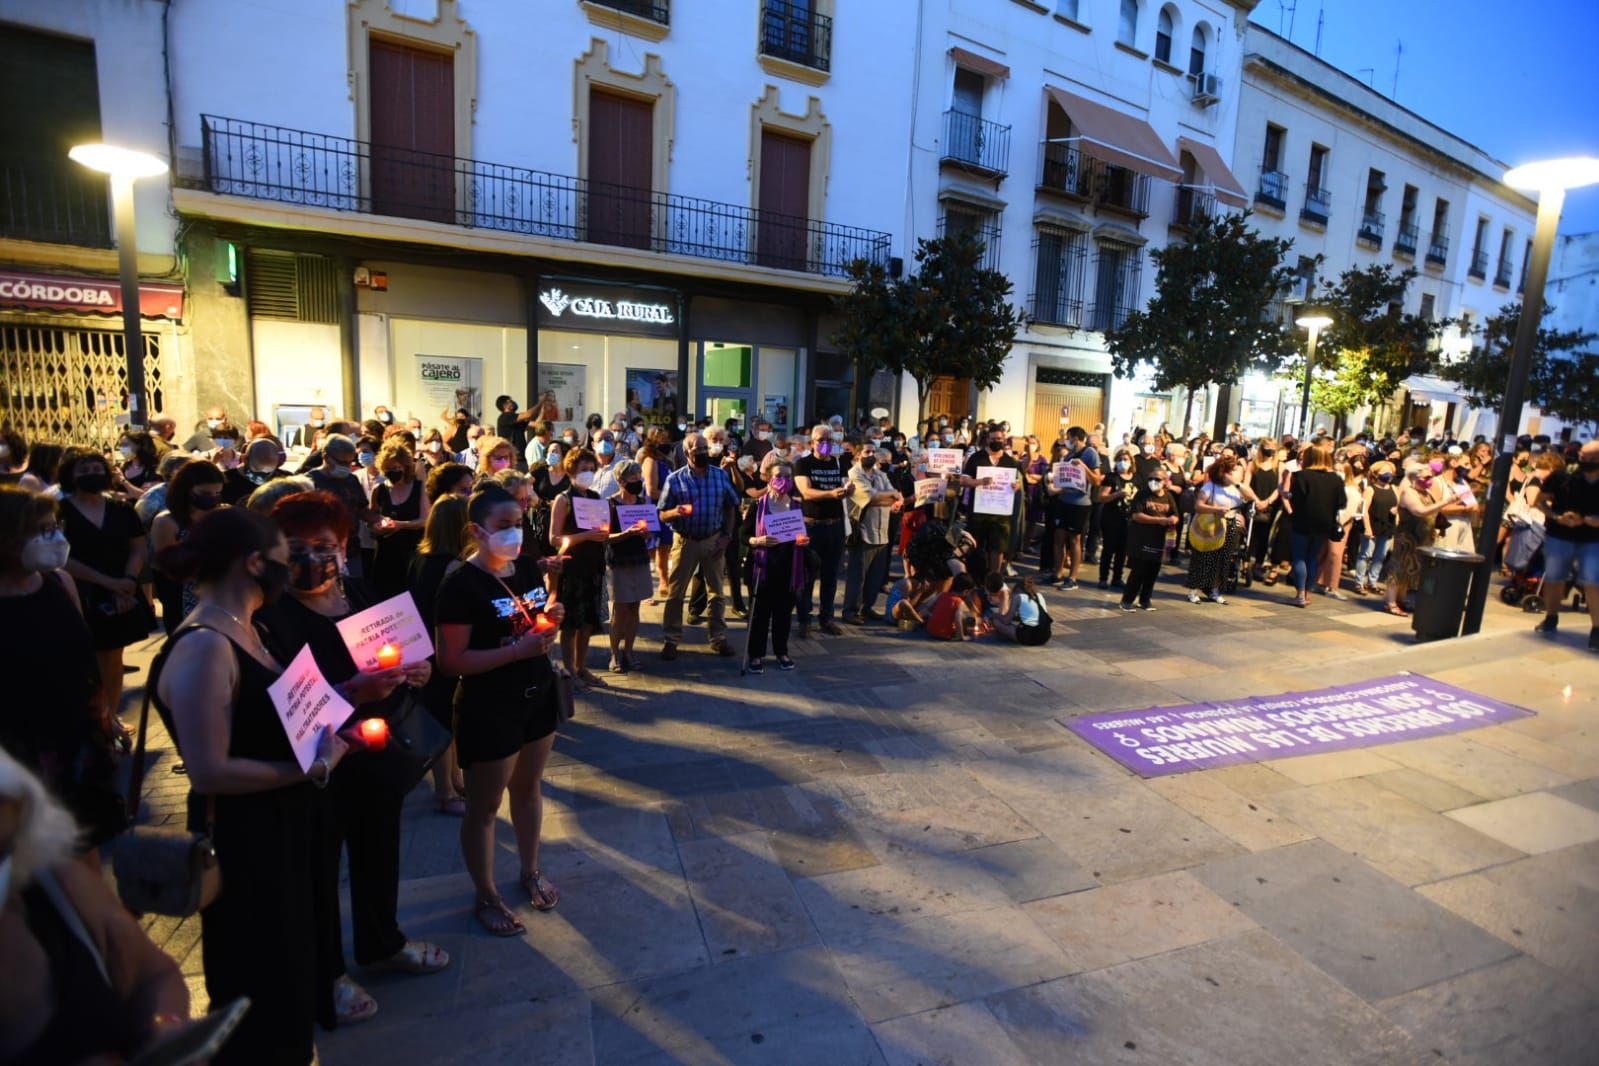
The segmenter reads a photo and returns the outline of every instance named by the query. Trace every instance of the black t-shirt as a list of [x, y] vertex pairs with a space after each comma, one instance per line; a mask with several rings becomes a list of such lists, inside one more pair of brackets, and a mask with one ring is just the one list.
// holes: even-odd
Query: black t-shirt
[[[525, 557], [516, 560], [512, 574], [500, 580], [469, 561], [448, 574], [440, 584], [435, 605], [436, 625], [469, 625], [468, 650], [489, 650], [514, 642], [529, 631], [531, 620], [545, 606], [548, 596], [535, 560]], [[487, 672], [463, 676], [457, 693], [455, 706], [481, 712], [523, 704], [552, 679], [553, 672], [547, 655], [505, 664]], [[516, 598], [507, 595], [507, 585]]]
[[[1002, 453], [996, 457], [984, 450], [979, 450], [966, 459], [963, 469], [964, 475], [975, 479], [981, 477], [977, 472], [980, 467], [994, 467], [1009, 468], [1017, 471], [1014, 482], [1022, 484], [1025, 468], [1022, 463], [1008, 454]], [[967, 498], [964, 507], [970, 514], [973, 505], [971, 497], [975, 495], [974, 490], [968, 490], [965, 494]], [[1005, 516], [980, 516], [1000, 518]]]
[[527, 423], [519, 419], [518, 413], [513, 410], [499, 413], [497, 420], [497, 434], [511, 443], [518, 464], [522, 462], [527, 443], [526, 435]]
[[[811, 489], [823, 491], [834, 490], [844, 487], [847, 475], [847, 467], [844, 458], [835, 455], [824, 459], [811, 454], [793, 464], [795, 476], [808, 478]], [[801, 506], [806, 519], [841, 519], [843, 515], [843, 501], [839, 499], [803, 500]]]
[[1545, 526], [1548, 535], [1565, 541], [1587, 543], [1599, 541], [1599, 529], [1592, 526], [1568, 527], [1555, 520], [1555, 516], [1571, 511], [1586, 516], [1599, 515], [1599, 481], [1591, 482], [1579, 471], [1575, 473], [1563, 470], [1550, 473], [1545, 479], [1541, 492], [1548, 501], [1551, 516]]
[[1178, 514], [1178, 502], [1175, 496], [1167, 490], [1157, 494], [1143, 488], [1138, 491], [1131, 504], [1126, 542], [1128, 559], [1159, 560], [1163, 555], [1168, 526], [1132, 520], [1132, 516], [1146, 514], [1164, 518]]
[[1344, 480], [1333, 472], [1324, 470], [1300, 470], [1293, 473], [1290, 485], [1292, 505], [1291, 527], [1295, 533], [1323, 537], [1331, 535], [1337, 525], [1337, 516], [1346, 499]]
[[1099, 487], [1101, 497], [1106, 492], [1110, 493], [1109, 498], [1104, 500], [1104, 514], [1109, 517], [1124, 519], [1128, 513], [1137, 490], [1136, 482], [1113, 471], [1105, 475]]

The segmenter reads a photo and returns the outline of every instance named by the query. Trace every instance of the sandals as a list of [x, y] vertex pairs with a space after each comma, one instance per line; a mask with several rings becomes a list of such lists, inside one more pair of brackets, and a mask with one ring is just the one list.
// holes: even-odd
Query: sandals
[[438, 972], [448, 967], [451, 960], [449, 954], [438, 945], [423, 941], [414, 941], [408, 940], [398, 952], [378, 965], [382, 967], [412, 974], [424, 975]]
[[525, 926], [505, 905], [501, 899], [484, 899], [480, 898], [477, 902], [474, 913], [478, 920], [489, 933], [501, 937], [510, 937], [517, 936], [525, 932]]
[[378, 1013], [378, 1003], [362, 987], [346, 974], [338, 978], [334, 983], [333, 996], [336, 1022], [341, 1025], [355, 1024], [369, 1020]]
[[520, 885], [529, 893], [532, 905], [537, 911], [551, 911], [559, 901], [560, 893], [538, 870], [520, 878]]
[[1293, 600], [1291, 605], [1297, 608], [1307, 608], [1309, 605], [1308, 597], [1300, 596]]
[[452, 795], [446, 798], [435, 800], [435, 813], [456, 817], [463, 817], [466, 812], [466, 802], [464, 797], [459, 795]]
[[1385, 612], [1396, 617], [1407, 618], [1411, 615], [1403, 608], [1397, 605], [1389, 604], [1384, 606]]
[[605, 687], [606, 682], [586, 667], [575, 674], [574, 678], [589, 687]]

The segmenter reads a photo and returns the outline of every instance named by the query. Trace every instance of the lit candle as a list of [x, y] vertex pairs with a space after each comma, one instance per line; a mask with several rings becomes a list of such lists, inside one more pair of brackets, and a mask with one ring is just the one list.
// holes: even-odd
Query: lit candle
[[795, 543], [800, 546], [804, 546], [809, 543], [809, 539], [808, 535], [802, 533], [797, 535]]
[[682, 515], [691, 515], [693, 512], [693, 505], [690, 503], [685, 503], [680, 505], [679, 510]]
[[609, 523], [602, 523], [597, 527], [600, 532], [610, 533], [610, 527]]
[[541, 612], [535, 616], [534, 625], [535, 632], [546, 632], [556, 627], [556, 622], [547, 614]]
[[647, 521], [643, 519], [639, 519], [634, 524], [634, 529], [638, 531], [644, 531], [648, 529], [648, 525]]
[[386, 643], [380, 647], [376, 653], [376, 662], [380, 670], [388, 670], [400, 665], [402, 661], [402, 654], [399, 648], [391, 643]]
[[359, 733], [362, 740], [369, 748], [380, 750], [386, 747], [389, 736], [389, 727], [387, 721], [382, 718], [369, 718], [361, 721], [359, 725]]

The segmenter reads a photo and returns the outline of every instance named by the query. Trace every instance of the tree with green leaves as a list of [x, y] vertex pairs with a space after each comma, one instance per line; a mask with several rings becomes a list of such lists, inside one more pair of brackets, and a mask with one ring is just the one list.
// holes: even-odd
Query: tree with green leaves
[[1251, 370], [1273, 371], [1293, 349], [1293, 339], [1270, 312], [1274, 299], [1294, 281], [1293, 271], [1282, 264], [1292, 242], [1262, 236], [1248, 224], [1248, 213], [1196, 218], [1186, 239], [1150, 253], [1157, 266], [1155, 294], [1145, 309], [1132, 311], [1120, 326], [1105, 333], [1116, 374], [1129, 377], [1140, 363], [1152, 367], [1154, 388], [1164, 391], [1181, 386], [1189, 392], [1183, 425], [1191, 421], [1194, 392], [1215, 383], [1233, 384]]
[[1324, 365], [1318, 347], [1318, 369], [1313, 375], [1310, 393], [1311, 408], [1334, 415], [1340, 427], [1346, 418], [1359, 408], [1381, 403], [1392, 394], [1393, 384], [1384, 373], [1372, 367], [1369, 353], [1363, 349], [1344, 349], [1337, 352], [1331, 365]]
[[[1599, 353], [1589, 349], [1599, 334], [1578, 330], [1556, 330], [1540, 325], [1531, 358], [1525, 400], [1565, 422], [1584, 424], [1599, 422]], [[1522, 306], [1517, 300], [1506, 305], [1472, 334], [1473, 346], [1461, 359], [1439, 367], [1438, 375], [1458, 385], [1471, 407], [1496, 411], [1502, 408]], [[1546, 318], [1553, 308], [1545, 306], [1542, 313]]]
[[981, 391], [998, 384], [1016, 335], [1025, 319], [1008, 301], [1013, 285], [1003, 273], [981, 267], [984, 243], [968, 234], [954, 234], [937, 239], [917, 241], [915, 274], [892, 279], [882, 264], [861, 259], [849, 266], [853, 289], [834, 301], [842, 322], [832, 338], [842, 351], [859, 359], [866, 374], [882, 370], [907, 374], [917, 383], [919, 409], [925, 417], [927, 398], [935, 379], [944, 376], [971, 379]]

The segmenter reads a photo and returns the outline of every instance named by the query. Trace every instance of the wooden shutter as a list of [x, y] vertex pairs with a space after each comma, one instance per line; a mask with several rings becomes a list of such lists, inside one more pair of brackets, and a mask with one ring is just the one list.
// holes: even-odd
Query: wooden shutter
[[971, 382], [969, 378], [957, 378], [945, 376], [935, 378], [930, 387], [924, 419], [928, 417], [948, 416], [952, 425], [961, 418], [970, 414], [970, 402]]
[[370, 41], [370, 81], [371, 194], [375, 213], [452, 222], [454, 198], [455, 102], [453, 57], [446, 53], [418, 49], [375, 38]]
[[804, 269], [807, 261], [810, 163], [811, 141], [763, 129], [761, 145], [761, 171], [759, 195], [758, 261], [763, 265], [796, 270]]
[[589, 241], [638, 248], [651, 247], [651, 189], [653, 177], [653, 102], [592, 90], [590, 95], [588, 145], [588, 203], [587, 232]]

